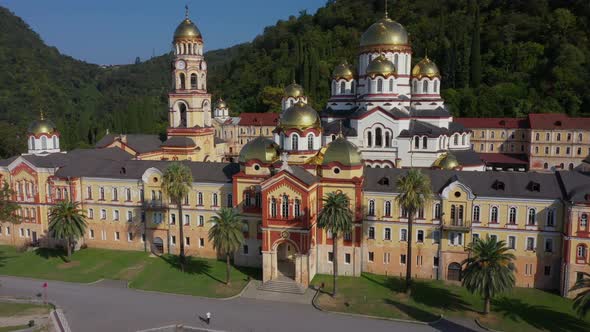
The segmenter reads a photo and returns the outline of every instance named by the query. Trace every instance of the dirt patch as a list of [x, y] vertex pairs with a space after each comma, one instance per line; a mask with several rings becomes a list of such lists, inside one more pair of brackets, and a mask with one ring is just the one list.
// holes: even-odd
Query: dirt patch
[[96, 271], [100, 269], [111, 262], [110, 260], [106, 261], [102, 261], [89, 268], [85, 270], [84, 269], [84, 273], [91, 273]]
[[481, 314], [477, 314], [476, 313], [478, 321], [485, 326], [493, 326], [498, 324], [500, 320], [496, 315], [492, 314], [485, 315]]
[[61, 264], [56, 267], [59, 269], [68, 269], [79, 266], [80, 264], [80, 262], [78, 261], [72, 261], [70, 262], [66, 262]]
[[147, 263], [143, 262], [139, 264], [125, 269], [121, 271], [118, 275], [118, 279], [125, 280], [131, 280], [141, 273], [145, 267]]

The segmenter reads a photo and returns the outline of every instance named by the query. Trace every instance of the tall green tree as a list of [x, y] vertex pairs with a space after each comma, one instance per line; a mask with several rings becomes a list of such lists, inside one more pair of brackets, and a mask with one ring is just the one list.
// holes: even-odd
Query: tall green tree
[[333, 291], [332, 296], [337, 296], [338, 255], [338, 245], [339, 235], [342, 234], [351, 232], [353, 224], [353, 213], [350, 207], [350, 201], [348, 196], [341, 192], [329, 192], [323, 199], [323, 205], [318, 217], [318, 227], [327, 231], [332, 234], [333, 248]]
[[181, 268], [184, 272], [185, 258], [184, 233], [184, 225], [182, 207], [183, 200], [187, 197], [191, 189], [193, 180], [191, 170], [186, 165], [176, 162], [169, 165], [163, 174], [162, 183], [162, 191], [170, 198], [171, 202], [177, 206], [179, 225], [178, 223], [180, 250], [179, 255]]
[[242, 217], [235, 209], [226, 207], [219, 210], [218, 214], [211, 218], [210, 222], [213, 226], [209, 230], [209, 239], [213, 244], [214, 249], [221, 255], [226, 257], [226, 285], [230, 285], [231, 280], [230, 276], [231, 268], [231, 255], [238, 251], [244, 242], [245, 241], [242, 228], [243, 224]]
[[469, 257], [462, 262], [464, 266], [462, 284], [469, 292], [484, 297], [484, 314], [488, 314], [491, 309], [491, 299], [498, 295], [511, 289], [515, 283], [514, 268], [513, 261], [516, 257], [509, 250], [504, 241], [498, 241], [494, 238], [488, 236], [485, 240], [475, 239], [467, 248]]
[[51, 208], [49, 216], [49, 224], [48, 228], [49, 232], [53, 233], [54, 238], [65, 240], [66, 244], [67, 260], [70, 262], [73, 245], [77, 239], [84, 236], [87, 225], [86, 218], [78, 203], [65, 200], [58, 203]]
[[9, 222], [14, 223], [18, 221], [18, 219], [14, 213], [19, 209], [19, 205], [14, 202], [13, 199], [14, 191], [10, 187], [7, 181], [4, 181], [0, 187], [0, 222]]
[[482, 72], [481, 50], [480, 39], [480, 22], [479, 5], [477, 1], [474, 1], [474, 25], [472, 35], [472, 39], [470, 59], [471, 81], [471, 86], [475, 88], [479, 87], [481, 82]]
[[412, 264], [413, 260], [412, 251], [414, 238], [413, 237], [413, 227], [415, 215], [419, 210], [424, 208], [427, 202], [431, 199], [432, 193], [430, 179], [419, 170], [415, 169], [410, 169], [406, 175], [398, 178], [396, 185], [400, 194], [396, 198], [396, 200], [407, 216], [408, 220], [408, 230], [406, 266], [406, 293], [411, 294], [412, 270]]
[[584, 272], [583, 278], [579, 279], [569, 291], [579, 291], [576, 295], [574, 299], [573, 306], [574, 309], [580, 317], [585, 317], [590, 310], [590, 274]]

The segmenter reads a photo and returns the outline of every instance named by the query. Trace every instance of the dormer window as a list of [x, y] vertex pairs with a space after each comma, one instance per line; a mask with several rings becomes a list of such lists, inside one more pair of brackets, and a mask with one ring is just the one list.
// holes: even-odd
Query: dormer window
[[540, 192], [540, 184], [536, 182], [532, 181], [531, 181], [528, 186], [529, 190], [535, 192]]
[[496, 190], [502, 190], [502, 192], [505, 188], [505, 186], [504, 182], [497, 180], [492, 184], [492, 188]]
[[389, 185], [390, 183], [390, 181], [388, 177], [384, 177], [382, 178], [377, 182], [381, 185]]

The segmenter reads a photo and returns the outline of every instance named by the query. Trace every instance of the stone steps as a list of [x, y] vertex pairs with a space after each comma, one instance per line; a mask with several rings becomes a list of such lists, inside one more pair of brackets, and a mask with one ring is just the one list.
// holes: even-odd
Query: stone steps
[[300, 294], [304, 294], [306, 289], [302, 287], [294, 281], [271, 280], [264, 283], [258, 288], [259, 290], [275, 292], [283, 293]]

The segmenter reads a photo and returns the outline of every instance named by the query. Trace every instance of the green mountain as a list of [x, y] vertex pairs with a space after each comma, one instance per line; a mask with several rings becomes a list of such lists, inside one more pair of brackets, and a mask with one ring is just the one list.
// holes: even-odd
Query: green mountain
[[[443, 95], [456, 116], [518, 116], [533, 112], [561, 112], [573, 115], [590, 115], [590, 78], [589, 7], [586, 0], [444, 0], [400, 0], [390, 3], [390, 16], [404, 25], [411, 34], [415, 62], [426, 53], [437, 63], [443, 75]], [[86, 63], [61, 54], [54, 47], [48, 47], [28, 25], [5, 8], [0, 7], [0, 133], [0, 157], [23, 151], [26, 126], [43, 110], [59, 126], [65, 149], [93, 145], [108, 129], [112, 132], [163, 134], [166, 126], [167, 93], [170, 85], [170, 55], [164, 55], [133, 65], [102, 67]], [[304, 86], [314, 107], [321, 110], [328, 97], [331, 71], [341, 60], [356, 63], [358, 42], [362, 32], [384, 13], [384, 0], [331, 0], [313, 15], [302, 12], [267, 28], [251, 42], [206, 53], [209, 69], [209, 89], [214, 95], [226, 98], [233, 112], [277, 111], [282, 87], [295, 79]]]

